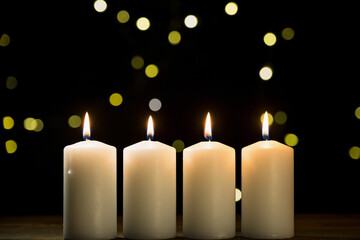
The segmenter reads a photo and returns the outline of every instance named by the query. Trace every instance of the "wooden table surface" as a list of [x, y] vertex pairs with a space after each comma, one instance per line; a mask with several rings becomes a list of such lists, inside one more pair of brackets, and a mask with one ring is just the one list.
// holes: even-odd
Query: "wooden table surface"
[[[360, 239], [360, 214], [296, 214], [295, 219], [295, 236], [293, 239], [315, 240], [316, 239], [326, 240], [345, 239]], [[63, 239], [62, 230], [62, 216], [0, 216], [0, 239], [26, 239], [31, 240], [35, 239], [44, 240], [54, 240]], [[177, 222], [178, 224], [177, 229], [178, 231], [176, 239], [184, 238], [181, 232], [181, 216], [179, 216]], [[122, 220], [120, 216], [118, 219], [118, 239], [123, 239], [122, 230]], [[241, 237], [240, 220], [240, 216], [237, 216], [237, 235], [235, 239], [246, 239]]]

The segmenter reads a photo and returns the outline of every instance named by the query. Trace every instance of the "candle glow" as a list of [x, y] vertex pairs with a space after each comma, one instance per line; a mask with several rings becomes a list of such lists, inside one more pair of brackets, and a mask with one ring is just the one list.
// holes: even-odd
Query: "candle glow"
[[83, 132], [83, 136], [84, 140], [90, 140], [91, 133], [90, 130], [90, 125], [89, 116], [88, 112], [86, 112], [84, 121]]
[[153, 120], [151, 116], [149, 116], [147, 128], [147, 138], [148, 140], [152, 140], [154, 136], [154, 127]]
[[262, 130], [262, 135], [264, 140], [269, 140], [269, 123], [267, 110], [264, 115]]
[[206, 119], [204, 132], [204, 136], [206, 140], [211, 141], [212, 139], [212, 135], [211, 122], [210, 113], [208, 112]]

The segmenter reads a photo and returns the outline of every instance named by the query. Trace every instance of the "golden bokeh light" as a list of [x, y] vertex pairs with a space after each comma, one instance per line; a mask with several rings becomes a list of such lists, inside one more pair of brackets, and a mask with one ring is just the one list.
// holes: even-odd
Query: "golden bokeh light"
[[4, 118], [3, 116], [3, 125], [4, 129], [9, 130], [13, 128], [15, 123], [14, 124], [14, 120], [13, 118], [9, 116], [5, 116]]
[[350, 158], [355, 159], [353, 160], [357, 160], [360, 159], [360, 148], [356, 146], [354, 146], [349, 149], [349, 154]]
[[230, 15], [231, 16], [236, 14], [238, 10], [238, 5], [234, 2], [230, 2], [226, 4], [225, 9], [226, 14]]
[[94, 8], [97, 12], [101, 12], [100, 13], [105, 11], [107, 8], [107, 3], [103, 0], [96, 0], [94, 3]]
[[159, 71], [158, 67], [154, 64], [152, 64], [148, 65], [145, 69], [145, 73], [148, 78], [153, 78], [157, 76], [159, 72]]
[[1, 35], [0, 40], [0, 46], [5, 47], [9, 45], [10, 43], [10, 37], [9, 35], [4, 33], [4, 34]]
[[37, 124], [38, 124], [37, 120], [31, 117], [29, 117], [25, 119], [24, 122], [24, 128], [29, 131], [33, 131], [37, 128]]
[[42, 120], [40, 119], [36, 119], [37, 125], [35, 129], [34, 130], [35, 132], [39, 132], [43, 130], [44, 126], [44, 124]]
[[355, 111], [355, 114], [356, 118], [360, 119], [360, 107], [357, 107]]
[[198, 22], [198, 20], [196, 16], [194, 15], [189, 15], [185, 17], [184, 22], [186, 27], [189, 28], [193, 28], [197, 26]]
[[264, 66], [264, 68], [263, 66], [259, 72], [259, 75], [262, 80], [266, 81], [270, 79], [271, 79], [272, 75], [273, 75], [273, 71], [271, 67], [267, 66]]
[[176, 150], [177, 153], [182, 152], [185, 147], [185, 145], [183, 141], [178, 139], [176, 140], [172, 143], [172, 145]]
[[134, 56], [131, 60], [131, 64], [134, 69], [138, 70], [142, 68], [143, 68], [144, 64], [144, 60], [143, 59], [141, 56]]
[[235, 200], [236, 202], [240, 201], [242, 197], [242, 193], [240, 189], [236, 188], [235, 191]]
[[296, 135], [292, 133], [289, 133], [285, 135], [284, 140], [285, 144], [289, 146], [293, 147], [297, 145], [299, 140], [297, 136], [298, 135]]
[[293, 29], [289, 27], [287, 27], [283, 29], [281, 33], [281, 34], [283, 38], [283, 39], [288, 40], [290, 40], [294, 38], [295, 33]]
[[280, 125], [282, 125], [286, 123], [287, 119], [287, 114], [283, 111], [279, 111], [275, 113], [274, 118], [275, 122]]
[[149, 19], [146, 18], [146, 17], [142, 17], [140, 18], [136, 21], [136, 25], [139, 30], [144, 31], [148, 30], [150, 26], [150, 22]]
[[6, 88], [11, 90], [16, 88], [18, 83], [16, 78], [13, 76], [8, 76], [6, 80]]
[[181, 40], [181, 34], [177, 31], [171, 31], [168, 36], [168, 41], [169, 39], [170, 44], [175, 45], [179, 44]]
[[123, 103], [123, 98], [121, 94], [117, 93], [113, 93], [109, 98], [109, 101], [112, 106], [117, 106], [121, 105], [122, 101]]
[[81, 117], [78, 115], [73, 115], [69, 117], [68, 121], [68, 125], [72, 128], [77, 128], [81, 126], [82, 122]]
[[277, 39], [274, 33], [270, 32], [269, 32], [265, 34], [263, 38], [264, 43], [268, 46], [272, 46], [275, 45], [275, 44], [277, 40]]
[[[274, 117], [269, 112], [267, 113], [268, 115], [268, 123], [270, 127], [272, 125], [274, 121]], [[263, 123], [264, 118], [265, 114], [264, 112], [260, 117], [261, 124], [262, 123]]]
[[129, 13], [125, 10], [120, 10], [117, 14], [117, 20], [121, 23], [125, 23], [129, 21], [130, 17]]
[[13, 140], [7, 140], [5, 143], [5, 147], [8, 154], [12, 154], [16, 152], [17, 148], [17, 143]]

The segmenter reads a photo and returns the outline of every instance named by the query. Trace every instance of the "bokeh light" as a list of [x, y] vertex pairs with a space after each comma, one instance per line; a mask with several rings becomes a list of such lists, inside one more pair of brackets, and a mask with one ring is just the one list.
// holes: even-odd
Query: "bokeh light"
[[264, 43], [268, 46], [272, 46], [275, 45], [275, 44], [277, 40], [277, 39], [274, 33], [270, 32], [269, 32], [265, 34], [263, 38]]
[[281, 33], [281, 34], [283, 38], [283, 39], [288, 40], [290, 40], [294, 38], [295, 33], [293, 29], [289, 27], [287, 27], [283, 29]]
[[10, 37], [9, 35], [4, 33], [4, 34], [1, 35], [0, 40], [0, 46], [5, 47], [9, 45], [10, 43]]
[[175, 45], [179, 44], [181, 40], [181, 34], [177, 31], [171, 31], [168, 36], [168, 41], [169, 39], [170, 44]]
[[3, 125], [4, 129], [9, 130], [13, 128], [15, 123], [14, 124], [14, 120], [13, 118], [9, 116], [5, 116], [4, 118], [3, 116]]
[[16, 152], [17, 148], [17, 143], [13, 140], [7, 140], [5, 143], [5, 147], [8, 154], [12, 154]]
[[154, 98], [150, 100], [149, 103], [149, 107], [151, 110], [156, 112], [157, 111], [161, 109], [162, 105], [161, 101], [159, 99], [155, 98]]
[[271, 78], [273, 74], [273, 72], [272, 68], [271, 68], [268, 66], [264, 66], [264, 68], [263, 66], [259, 72], [259, 75], [262, 80], [266, 81], [270, 79], [271, 79]]
[[172, 145], [176, 150], [177, 153], [182, 152], [185, 147], [185, 145], [183, 141], [179, 139], [175, 140], [172, 144]]
[[109, 101], [112, 106], [117, 106], [121, 105], [122, 101], [123, 103], [123, 98], [121, 94], [117, 93], [113, 93], [109, 98]]
[[43, 130], [44, 126], [44, 124], [42, 120], [40, 119], [36, 119], [37, 125], [36, 123], [36, 128], [34, 130], [35, 132], [39, 132]]
[[148, 78], [153, 78], [157, 76], [159, 71], [158, 67], [154, 64], [152, 64], [148, 65], [145, 69], [145, 73]]
[[130, 17], [129, 13], [125, 10], [122, 10], [118, 12], [117, 15], [117, 20], [121, 23], [125, 23], [129, 21]]
[[38, 123], [37, 120], [31, 117], [29, 117], [25, 119], [24, 122], [24, 127], [26, 130], [33, 131], [37, 128]]
[[143, 68], [144, 64], [144, 60], [143, 59], [141, 56], [134, 56], [131, 60], [131, 64], [134, 69], [138, 70], [142, 68]]
[[236, 14], [238, 10], [238, 5], [234, 2], [230, 2], [226, 4], [225, 9], [226, 14], [230, 15], [231, 16]]
[[[274, 117], [268, 112], [268, 121], [270, 127], [272, 125], [274, 121]], [[262, 124], [263, 122], [263, 121], [265, 113], [264, 113], [260, 116], [260, 120]]]
[[236, 188], [235, 191], [235, 200], [236, 202], [240, 201], [242, 197], [242, 193], [240, 189]]
[[285, 144], [292, 147], [297, 145], [299, 140], [297, 136], [296, 135], [292, 133], [289, 133], [285, 135], [284, 140]]
[[287, 119], [287, 114], [283, 111], [279, 111], [275, 113], [274, 118], [275, 122], [280, 125], [282, 125], [286, 123]]
[[193, 28], [197, 26], [198, 22], [198, 20], [196, 16], [194, 15], [189, 15], [187, 16], [186, 16], [184, 20], [185, 26], [189, 28]]
[[150, 21], [145, 17], [142, 17], [138, 19], [136, 23], [137, 28], [142, 31], [147, 31], [145, 30], [149, 29], [150, 25]]
[[356, 146], [354, 146], [349, 149], [349, 154], [350, 158], [355, 159], [353, 160], [358, 160], [360, 157], [360, 148]]
[[360, 107], [357, 107], [355, 111], [355, 114], [356, 118], [360, 119]]
[[94, 8], [97, 12], [101, 12], [100, 13], [105, 11], [107, 8], [107, 3], [103, 0], [96, 0], [94, 3]]
[[8, 76], [6, 80], [6, 88], [11, 90], [16, 88], [18, 83], [17, 79], [13, 76]]
[[81, 126], [82, 122], [81, 117], [78, 115], [73, 115], [69, 117], [68, 121], [68, 125], [72, 128], [77, 128]]

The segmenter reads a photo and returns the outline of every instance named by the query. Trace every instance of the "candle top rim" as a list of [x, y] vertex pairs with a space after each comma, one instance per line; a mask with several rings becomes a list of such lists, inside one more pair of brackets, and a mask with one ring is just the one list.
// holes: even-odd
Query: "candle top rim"
[[282, 148], [287, 147], [285, 148], [293, 150], [293, 148], [285, 144], [279, 142], [275, 140], [262, 140], [257, 142], [256, 142], [245, 147], [242, 149], [259, 149], [257, 148], [266, 149], [275, 149]]
[[99, 148], [115, 148], [115, 149], [117, 148], [113, 146], [96, 140], [85, 140], [87, 141], [82, 141], [66, 146], [65, 148]]
[[171, 146], [166, 144], [159, 141], [154, 141], [144, 140], [139, 142], [138, 142], [124, 148], [124, 150], [138, 150], [141, 148], [142, 150], [146, 150], [163, 149], [168, 149], [176, 151], [176, 149], [175, 148]]
[[220, 142], [214, 141], [201, 141], [201, 142], [194, 144], [184, 149], [184, 151], [187, 150], [187, 151], [203, 149], [207, 149], [211, 150], [220, 149], [225, 150], [234, 151], [236, 150], [232, 147], [224, 144]]

